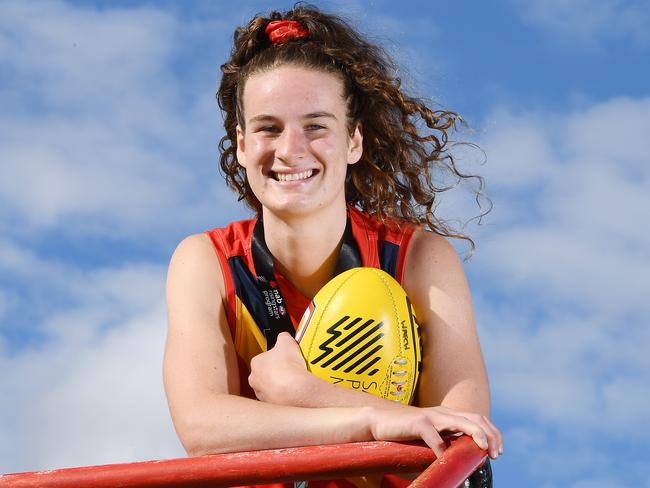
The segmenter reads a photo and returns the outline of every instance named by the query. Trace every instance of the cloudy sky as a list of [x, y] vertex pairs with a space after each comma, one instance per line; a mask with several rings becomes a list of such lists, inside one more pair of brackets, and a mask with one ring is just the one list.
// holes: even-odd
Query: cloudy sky
[[[223, 133], [213, 95], [234, 29], [256, 13], [289, 6], [290, 2], [151, 1], [0, 1], [0, 473], [183, 456], [168, 416], [160, 375], [165, 332], [164, 281], [169, 254], [183, 237], [247, 215], [217, 175], [217, 142]], [[650, 227], [650, 5], [646, 0], [497, 0], [490, 2], [331, 1], [315, 3], [345, 16], [388, 48], [405, 68], [403, 74], [412, 92], [463, 114], [470, 127], [456, 138], [478, 143], [488, 156], [485, 165], [477, 153], [462, 158], [468, 169], [483, 175], [494, 207], [481, 226], [467, 225], [479, 248], [466, 267], [474, 293], [478, 324], [492, 385], [494, 418], [506, 435], [506, 455], [493, 465], [499, 486], [596, 488], [650, 485], [646, 449], [650, 440]], [[444, 201], [441, 210], [448, 219], [466, 219], [477, 213], [461, 190]]]

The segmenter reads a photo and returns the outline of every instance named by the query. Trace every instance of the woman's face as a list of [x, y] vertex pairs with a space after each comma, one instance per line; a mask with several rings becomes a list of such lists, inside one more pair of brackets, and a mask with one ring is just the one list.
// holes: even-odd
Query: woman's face
[[344, 188], [347, 166], [358, 162], [362, 153], [362, 135], [358, 126], [350, 136], [343, 92], [343, 82], [331, 73], [287, 65], [256, 74], [247, 79], [243, 94], [244, 128], [237, 126], [237, 155], [239, 163], [245, 168], [250, 187], [265, 209], [280, 214], [310, 214], [332, 205], [346, 206]]

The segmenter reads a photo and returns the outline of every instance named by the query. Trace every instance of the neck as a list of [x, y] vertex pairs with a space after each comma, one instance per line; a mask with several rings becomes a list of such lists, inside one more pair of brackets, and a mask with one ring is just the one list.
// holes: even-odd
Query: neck
[[346, 224], [346, 209], [345, 206], [322, 212], [317, 216], [295, 216], [289, 219], [277, 215], [264, 209], [263, 220], [266, 244], [274, 258], [276, 270], [286, 277], [300, 292], [309, 297], [313, 297], [323, 285], [332, 278], [339, 253]]

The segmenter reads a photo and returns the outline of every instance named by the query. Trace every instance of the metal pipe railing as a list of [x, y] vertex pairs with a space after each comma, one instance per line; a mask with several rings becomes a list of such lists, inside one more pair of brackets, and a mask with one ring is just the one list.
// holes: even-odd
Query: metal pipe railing
[[445, 450], [442, 456], [427, 467], [409, 486], [409, 488], [457, 488], [478, 468], [483, 464], [487, 457], [487, 452], [480, 449], [470, 437], [466, 436], [461, 436], [452, 442], [451, 447]]
[[467, 435], [449, 439], [450, 446], [437, 461], [431, 449], [420, 443], [370, 442], [314, 446], [210, 455], [190, 458], [61, 469], [54, 470], [0, 475], [0, 488], [116, 488], [211, 488], [303, 480], [336, 479], [370, 474], [415, 472], [426, 470], [410, 485], [419, 487], [456, 488], [486, 459], [486, 451], [481, 450]]

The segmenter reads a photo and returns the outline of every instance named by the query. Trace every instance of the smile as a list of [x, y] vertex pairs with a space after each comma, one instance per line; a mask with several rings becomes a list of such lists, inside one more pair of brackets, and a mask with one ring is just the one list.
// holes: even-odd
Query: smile
[[312, 168], [303, 172], [297, 173], [281, 173], [271, 172], [271, 174], [275, 180], [282, 182], [287, 181], [295, 181], [304, 180], [309, 178], [316, 172]]

